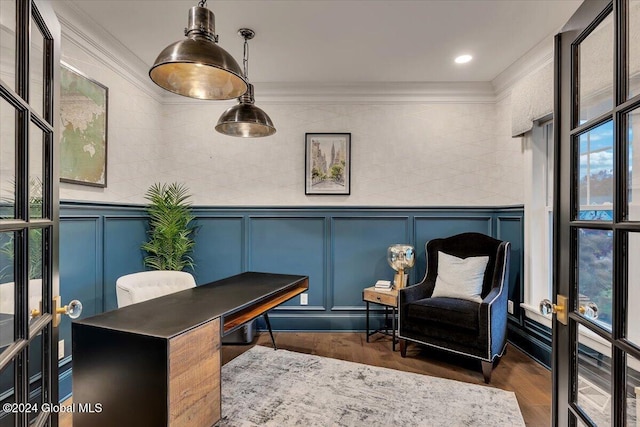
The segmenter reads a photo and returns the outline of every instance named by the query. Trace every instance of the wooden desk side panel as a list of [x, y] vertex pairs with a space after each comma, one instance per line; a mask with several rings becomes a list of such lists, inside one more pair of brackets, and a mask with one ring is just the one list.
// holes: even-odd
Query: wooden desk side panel
[[221, 418], [221, 392], [220, 381], [221, 363], [220, 348], [221, 344], [220, 331], [220, 319], [218, 318], [198, 327], [188, 331], [174, 338], [169, 341], [169, 376], [168, 381], [169, 397], [169, 427], [206, 427], [214, 425]]

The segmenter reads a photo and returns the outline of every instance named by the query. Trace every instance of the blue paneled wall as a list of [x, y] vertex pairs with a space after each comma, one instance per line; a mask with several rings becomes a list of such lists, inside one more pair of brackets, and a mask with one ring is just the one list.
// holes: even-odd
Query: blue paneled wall
[[[198, 284], [203, 284], [246, 271], [258, 271], [309, 275], [308, 305], [300, 306], [298, 297], [275, 309], [269, 316], [274, 330], [341, 331], [356, 331], [365, 329], [365, 305], [362, 301], [362, 289], [373, 285], [377, 279], [392, 280], [394, 272], [386, 262], [386, 248], [393, 243], [407, 243], [416, 247], [416, 266], [409, 271], [409, 284], [421, 280], [425, 273], [425, 243], [431, 239], [471, 231], [481, 232], [512, 243], [509, 298], [514, 301], [515, 313], [509, 316], [511, 328], [521, 332], [519, 307], [523, 291], [523, 207], [449, 208], [245, 208], [194, 207], [197, 227], [195, 251], [193, 255], [196, 266], [193, 272]], [[61, 207], [60, 236], [60, 289], [63, 302], [78, 298], [84, 305], [83, 318], [117, 308], [115, 283], [118, 276], [144, 270], [141, 244], [146, 238], [147, 220], [143, 206], [62, 202]], [[64, 342], [66, 358], [61, 361], [60, 394], [62, 401], [71, 394], [70, 358], [71, 352], [71, 331], [69, 318], [64, 315], [59, 333]], [[378, 327], [383, 317], [380, 311], [373, 315], [372, 326]]]
[[[410, 270], [410, 284], [419, 280], [426, 274], [424, 244], [431, 239], [468, 231], [477, 231], [511, 242], [513, 247], [509, 293], [517, 308], [522, 294], [523, 207], [468, 208], [232, 208], [194, 207], [197, 229], [194, 257], [196, 283], [202, 284], [245, 271], [275, 272], [308, 275], [310, 279], [308, 305], [301, 307], [299, 299], [292, 300], [275, 309], [270, 317], [275, 330], [363, 330], [365, 325], [362, 289], [373, 284], [379, 279], [392, 279], [394, 271], [386, 263], [386, 249], [392, 243], [408, 243], [416, 246], [417, 258], [416, 266]], [[77, 297], [84, 303], [84, 317], [116, 308], [115, 281], [121, 275], [144, 270], [141, 244], [146, 238], [147, 223], [143, 207], [63, 202], [61, 208], [60, 265], [61, 291], [64, 302]], [[70, 346], [69, 324], [61, 327], [61, 337], [65, 339], [65, 347]]]

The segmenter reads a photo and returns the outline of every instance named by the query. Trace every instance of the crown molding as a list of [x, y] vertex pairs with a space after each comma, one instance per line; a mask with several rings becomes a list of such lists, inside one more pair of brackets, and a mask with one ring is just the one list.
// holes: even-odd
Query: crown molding
[[[490, 82], [368, 82], [334, 83], [298, 82], [285, 83], [277, 82], [253, 82], [256, 89], [256, 101], [262, 104], [352, 104], [375, 103], [383, 104], [432, 103], [446, 104], [457, 103], [493, 103], [501, 101], [510, 95], [511, 89], [518, 81], [553, 61], [553, 38], [554, 32], [530, 50], [497, 76]], [[148, 77], [148, 66], [115, 37], [73, 3], [67, 0], [53, 1], [54, 8], [63, 28], [63, 37], [68, 40], [130, 82], [161, 104], [175, 105], [205, 102], [169, 93], [156, 86]], [[235, 100], [225, 102], [232, 106]]]
[[[261, 104], [365, 104], [369, 103], [384, 104], [431, 103], [495, 103], [495, 93], [491, 82], [355, 82], [353, 83], [254, 83], [257, 103]], [[163, 98], [163, 103], [174, 105], [204, 102], [167, 93]]]
[[131, 83], [158, 102], [163, 103], [163, 91], [151, 82], [148, 76], [148, 66], [115, 37], [89, 16], [71, 2], [65, 0], [53, 2], [55, 12], [61, 24], [63, 37]]
[[553, 36], [558, 32], [554, 32], [553, 35], [548, 36], [508, 67], [495, 78], [491, 82], [496, 95], [496, 101], [500, 101], [509, 95], [513, 86], [519, 81], [528, 75], [537, 71], [549, 63], [553, 62], [553, 55], [554, 49]]

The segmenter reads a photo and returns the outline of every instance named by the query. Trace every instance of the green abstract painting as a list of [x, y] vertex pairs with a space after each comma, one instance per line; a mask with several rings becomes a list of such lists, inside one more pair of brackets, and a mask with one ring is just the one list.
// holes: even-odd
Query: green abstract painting
[[106, 187], [107, 169], [107, 124], [108, 102], [108, 88], [66, 65], [61, 65], [61, 84], [60, 115], [62, 128], [61, 133], [60, 173], [61, 181], [92, 186]]

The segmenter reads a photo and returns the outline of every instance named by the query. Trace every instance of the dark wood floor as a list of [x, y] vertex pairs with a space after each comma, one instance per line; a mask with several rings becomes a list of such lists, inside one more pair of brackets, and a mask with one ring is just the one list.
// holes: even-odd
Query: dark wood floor
[[[364, 333], [301, 333], [281, 332], [274, 334], [279, 348], [288, 350], [389, 368], [418, 373], [477, 384], [484, 384], [479, 362], [473, 361], [413, 345], [409, 345], [406, 358], [401, 357], [399, 351], [392, 352], [390, 336], [372, 336], [367, 344]], [[507, 353], [496, 367], [493, 372], [490, 386], [514, 392], [516, 396], [527, 426], [549, 426], [551, 415], [551, 375], [549, 371], [525, 355], [516, 348], [509, 346]], [[268, 333], [260, 333], [251, 345], [225, 345], [222, 349], [222, 363], [224, 364], [246, 351], [254, 345], [272, 346]], [[72, 427], [70, 417], [60, 417], [60, 427]]]
[[[400, 356], [399, 345], [396, 352], [392, 352], [390, 336], [372, 336], [368, 344], [364, 333], [281, 333], [274, 334], [279, 348], [299, 352], [423, 374], [472, 383], [484, 385], [479, 362], [442, 353], [412, 344], [408, 346], [406, 359]], [[527, 426], [549, 426], [551, 418], [551, 373], [543, 367], [513, 346], [509, 346], [506, 354], [495, 368], [492, 375], [490, 386], [514, 392], [516, 396]], [[223, 365], [250, 348], [251, 346], [223, 346]], [[263, 331], [253, 344], [271, 346], [269, 335]]]

